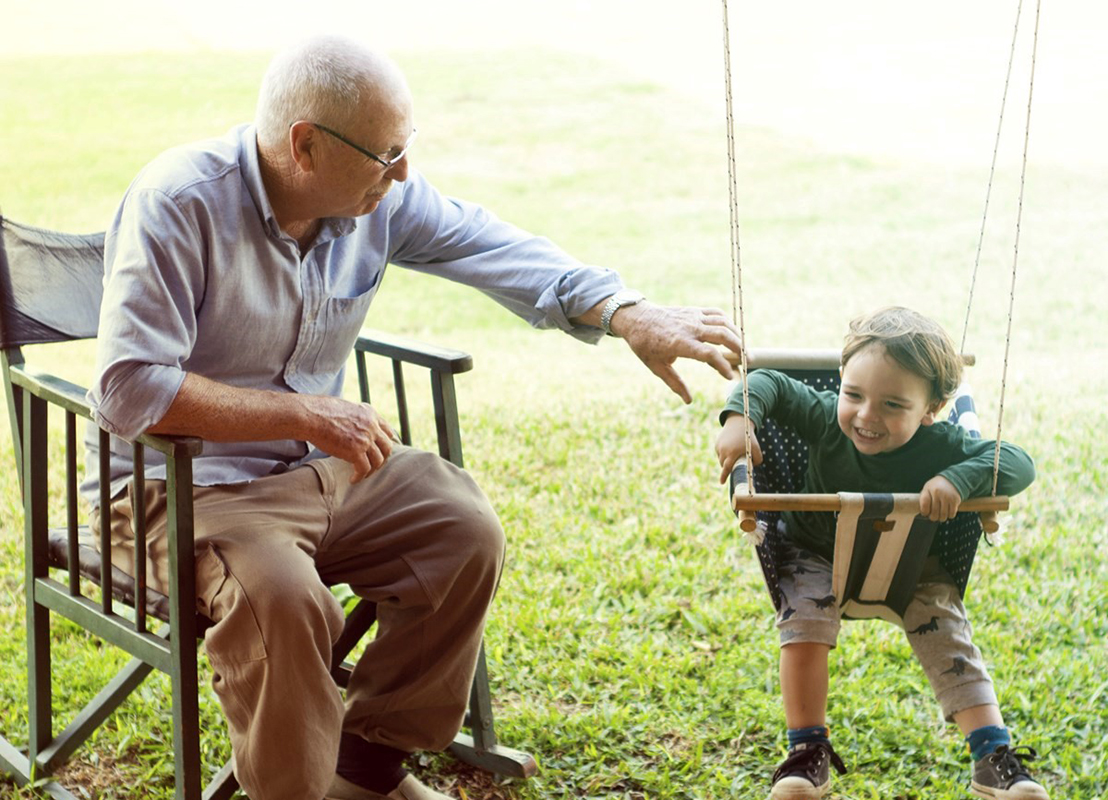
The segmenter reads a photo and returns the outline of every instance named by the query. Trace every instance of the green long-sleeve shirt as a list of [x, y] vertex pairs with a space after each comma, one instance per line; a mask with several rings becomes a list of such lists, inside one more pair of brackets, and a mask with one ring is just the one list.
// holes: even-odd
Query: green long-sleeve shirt
[[[837, 425], [837, 393], [818, 390], [773, 370], [757, 370], [749, 374], [750, 419], [757, 429], [767, 417], [796, 431], [809, 447], [809, 460], [802, 492], [807, 493], [867, 492], [872, 493], [918, 493], [927, 481], [939, 474], [948, 479], [964, 499], [991, 494], [995, 442], [970, 438], [960, 426], [944, 421], [920, 427], [910, 441], [895, 450], [874, 455], [861, 454]], [[834, 514], [817, 512], [783, 512], [791, 541], [830, 560], [833, 554], [835, 525]], [[1023, 449], [1002, 441], [997, 493], [1012, 496], [1029, 486], [1036, 476], [1033, 461]], [[744, 413], [742, 386], [736, 386], [720, 416], [721, 424], [731, 413]]]

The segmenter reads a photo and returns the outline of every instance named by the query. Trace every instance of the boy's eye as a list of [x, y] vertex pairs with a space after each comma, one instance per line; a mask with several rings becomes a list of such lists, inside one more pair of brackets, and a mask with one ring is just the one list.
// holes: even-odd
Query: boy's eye
[[845, 391], [843, 395], [852, 400], [856, 400], [860, 399], [860, 395], [856, 392], [849, 391]]
[[893, 409], [899, 409], [903, 407], [900, 403], [898, 403], [891, 401], [889, 401], [885, 404], [889, 407]]

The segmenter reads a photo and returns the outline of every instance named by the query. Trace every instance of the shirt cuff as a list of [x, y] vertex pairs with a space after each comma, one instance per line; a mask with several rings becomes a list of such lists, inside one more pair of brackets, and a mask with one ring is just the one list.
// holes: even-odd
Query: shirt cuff
[[179, 368], [162, 365], [137, 364], [106, 372], [86, 397], [93, 406], [95, 422], [103, 429], [131, 442], [162, 419], [175, 398], [184, 380], [185, 372]]

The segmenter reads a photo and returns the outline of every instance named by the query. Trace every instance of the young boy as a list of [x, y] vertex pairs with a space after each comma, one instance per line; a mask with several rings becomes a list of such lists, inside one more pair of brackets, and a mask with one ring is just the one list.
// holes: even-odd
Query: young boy
[[[804, 493], [867, 492], [920, 492], [920, 514], [939, 522], [955, 515], [963, 499], [991, 494], [995, 443], [969, 437], [958, 426], [935, 418], [959, 386], [962, 361], [951, 340], [938, 324], [908, 309], [892, 307], [852, 321], [842, 354], [840, 393], [818, 392], [777, 372], [759, 369], [748, 376], [749, 415], [745, 414], [741, 386], [733, 392], [720, 416], [724, 428], [715, 444], [724, 482], [747, 448], [746, 428], [771, 418], [796, 430], [810, 446]], [[776, 619], [781, 642], [780, 677], [790, 753], [773, 776], [772, 800], [820, 798], [829, 788], [831, 764], [841, 773], [846, 769], [829, 743], [826, 719], [829, 650], [835, 647], [840, 621], [837, 604], [823, 602], [831, 593], [835, 519], [829, 512], [784, 512], [781, 523], [787, 539], [787, 567], [779, 572], [782, 603]], [[907, 635], [946, 716], [959, 725], [974, 760], [971, 790], [976, 796], [1001, 800], [1045, 800], [1049, 796], [1025, 766], [1036, 754], [1028, 748], [1013, 748], [980, 652], [970, 640], [970, 627], [956, 585], [934, 557], [929, 557], [903, 621]], [[997, 492], [1006, 496], [1020, 492], [1034, 480], [1034, 464], [1023, 450], [1002, 442]], [[751, 430], [751, 453], [754, 464], [761, 462], [761, 451]]]

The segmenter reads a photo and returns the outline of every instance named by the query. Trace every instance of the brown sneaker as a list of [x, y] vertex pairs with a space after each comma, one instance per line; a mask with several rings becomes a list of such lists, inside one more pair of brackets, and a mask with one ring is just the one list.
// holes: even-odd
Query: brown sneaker
[[1012, 748], [1007, 745], [1000, 745], [994, 752], [976, 761], [971, 782], [971, 791], [974, 795], [991, 800], [1049, 800], [1049, 795], [1043, 787], [1031, 777], [1025, 763], [1034, 760], [1037, 756], [1035, 750], [1029, 747]]
[[794, 747], [773, 775], [773, 788], [770, 796], [771, 800], [819, 800], [827, 791], [830, 785], [830, 767], [833, 766], [839, 774], [846, 774], [845, 766], [830, 744], [817, 743], [815, 744], [800, 744]]

